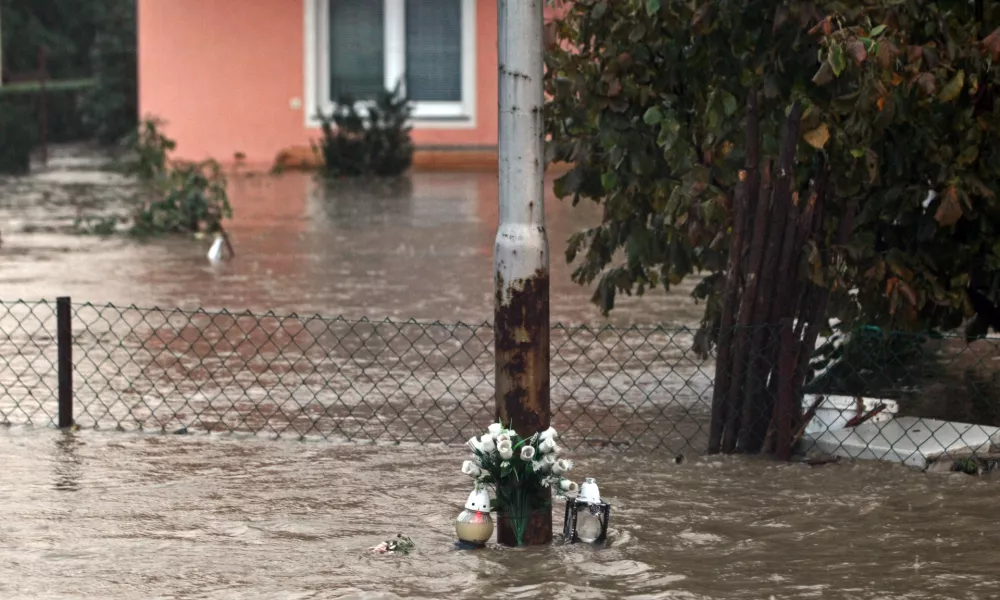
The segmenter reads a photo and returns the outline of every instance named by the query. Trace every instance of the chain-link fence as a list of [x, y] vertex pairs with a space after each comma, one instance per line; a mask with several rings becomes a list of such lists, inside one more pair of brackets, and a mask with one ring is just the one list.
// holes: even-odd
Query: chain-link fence
[[[169, 310], [61, 303], [9, 303], [0, 305], [0, 422], [174, 432], [241, 432], [279, 437], [394, 442], [459, 443], [481, 432], [494, 416], [492, 325], [358, 320], [312, 316]], [[866, 330], [826, 340], [813, 361], [804, 387], [797, 391], [797, 450], [863, 458], [887, 458], [916, 465], [940, 453], [986, 455], [1000, 437], [992, 426], [1000, 424], [1000, 391], [994, 378], [998, 341], [895, 334]], [[714, 356], [697, 351], [694, 330], [656, 327], [554, 327], [552, 331], [551, 390], [553, 422], [568, 447], [592, 446], [702, 452], [707, 449], [712, 413]], [[776, 398], [778, 381], [763, 389]]]

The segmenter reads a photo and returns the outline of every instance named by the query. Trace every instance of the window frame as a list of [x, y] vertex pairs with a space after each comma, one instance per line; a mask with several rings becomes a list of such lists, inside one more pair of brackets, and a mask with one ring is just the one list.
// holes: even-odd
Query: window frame
[[[462, 88], [460, 101], [414, 101], [412, 119], [416, 125], [426, 128], [467, 128], [475, 126], [476, 78], [476, 0], [460, 0], [462, 4], [461, 49]], [[305, 5], [306, 125], [312, 128], [320, 126], [319, 113], [329, 115], [336, 107], [330, 96], [330, 55], [329, 20], [330, 0], [305, 0]], [[385, 87], [391, 90], [400, 80], [405, 94], [406, 32], [406, 0], [382, 0], [384, 4], [384, 57]]]

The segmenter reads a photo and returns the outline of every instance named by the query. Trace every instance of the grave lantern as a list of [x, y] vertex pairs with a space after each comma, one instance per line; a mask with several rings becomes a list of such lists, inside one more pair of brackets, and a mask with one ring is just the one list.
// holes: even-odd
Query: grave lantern
[[492, 518], [490, 514], [491, 507], [489, 492], [478, 482], [468, 498], [465, 507], [456, 520], [456, 532], [461, 544], [473, 547], [483, 547], [492, 535], [494, 527]]
[[610, 505], [602, 501], [596, 481], [592, 478], [586, 478], [580, 488], [579, 494], [574, 498], [567, 500], [564, 524], [564, 538], [570, 542], [597, 543], [606, 541], [610, 515]]

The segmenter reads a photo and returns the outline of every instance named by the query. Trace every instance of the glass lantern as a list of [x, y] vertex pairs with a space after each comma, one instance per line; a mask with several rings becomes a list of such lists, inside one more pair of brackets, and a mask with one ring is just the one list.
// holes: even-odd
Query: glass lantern
[[581, 542], [590, 544], [604, 542], [607, 537], [610, 515], [610, 505], [602, 501], [596, 481], [592, 478], [586, 478], [580, 487], [580, 491], [577, 497], [567, 501], [564, 524], [564, 538], [571, 543]]
[[494, 526], [490, 511], [490, 499], [489, 492], [481, 484], [477, 483], [474, 490], [470, 494], [466, 503], [465, 507], [456, 520], [456, 533], [461, 545], [476, 548], [483, 547], [490, 538], [494, 530]]

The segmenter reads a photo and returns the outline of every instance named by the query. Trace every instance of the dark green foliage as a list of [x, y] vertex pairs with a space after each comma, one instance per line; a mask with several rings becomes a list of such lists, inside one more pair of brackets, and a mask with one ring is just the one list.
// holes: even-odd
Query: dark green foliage
[[156, 178], [147, 199], [141, 202], [134, 215], [131, 233], [140, 237], [168, 233], [221, 232], [223, 220], [232, 216], [232, 212], [227, 195], [227, 181], [218, 162], [210, 160], [198, 163], [177, 161], [171, 164], [167, 170]]
[[321, 114], [323, 137], [317, 150], [323, 155], [326, 174], [333, 176], [397, 176], [406, 171], [412, 163], [414, 147], [410, 135], [411, 128], [408, 123], [413, 108], [408, 100], [400, 94], [398, 85], [396, 90], [382, 92], [375, 101], [362, 105], [351, 98], [344, 98], [339, 101], [332, 115], [328, 117]]
[[[752, 89], [760, 92], [761, 163], [776, 160], [784, 119], [795, 102], [803, 108], [800, 143], [796, 151], [792, 189], [808, 200], [820, 175], [827, 177], [819, 233], [795, 251], [800, 278], [830, 291], [830, 312], [846, 320], [914, 330], [957, 327], [965, 319], [1000, 305], [1000, 186], [1000, 28], [1000, 4], [965, 0], [760, 0], [749, 9], [745, 2], [694, 0], [580, 0], [555, 27], [556, 41], [547, 55], [547, 129], [552, 157], [575, 165], [555, 186], [558, 196], [592, 200], [605, 206], [605, 221], [571, 239], [567, 257], [579, 260], [573, 278], [581, 284], [597, 283], [595, 301], [606, 311], [612, 309], [615, 295], [670, 285], [699, 270], [716, 276], [695, 291], [708, 304], [707, 323], [716, 323], [739, 171], [746, 166], [747, 99]], [[850, 242], [839, 245], [835, 234], [848, 210], [856, 210]]]
[[38, 67], [38, 49], [43, 46], [48, 49], [48, 69], [51, 79], [68, 79], [85, 77], [89, 71], [87, 51], [92, 43], [96, 29], [96, 8], [106, 0], [0, 0], [0, 10], [2, 14], [2, 34], [4, 69], [7, 73], [22, 74], [35, 71]]
[[176, 147], [176, 142], [163, 134], [161, 128], [163, 124], [161, 120], [153, 118], [147, 118], [122, 139], [122, 148], [126, 153], [125, 157], [117, 162], [117, 168], [126, 175], [133, 176], [144, 182], [151, 182], [164, 175], [168, 169], [169, 155]]
[[28, 172], [30, 167], [30, 155], [37, 139], [37, 135], [31, 114], [22, 107], [6, 98], [0, 96], [0, 174], [24, 174]]
[[874, 327], [867, 327], [846, 335], [837, 332], [825, 344], [818, 348], [810, 366], [823, 373], [805, 385], [805, 392], [847, 396], [872, 395], [888, 398], [898, 397], [899, 390], [915, 386], [934, 361], [933, 351], [928, 348], [927, 340], [941, 336], [895, 332], [886, 332]]
[[83, 110], [84, 119], [100, 143], [110, 145], [136, 129], [138, 115], [136, 15], [135, 10], [135, 0], [104, 0], [97, 10], [97, 30], [90, 52], [92, 74], [96, 81], [95, 87], [84, 97]]
[[[137, 84], [135, 0], [30, 0], [0, 0], [2, 15], [3, 71], [6, 76], [35, 77], [39, 68], [39, 48], [47, 48], [47, 69], [52, 89], [65, 81], [94, 78], [84, 86], [71, 86], [48, 90], [46, 102], [48, 119], [47, 136], [50, 142], [77, 141], [97, 137], [102, 143], [113, 143], [136, 126], [137, 118]], [[16, 92], [17, 102], [39, 114], [37, 94], [30, 90]]]
[[[155, 119], [146, 119], [124, 141], [125, 157], [116, 164], [117, 170], [138, 180], [139, 188], [131, 221], [130, 234], [144, 237], [165, 234], [188, 233], [214, 233], [222, 230], [224, 220], [233, 216], [227, 192], [227, 179], [219, 163], [213, 160], [200, 162], [172, 161], [169, 156], [176, 143], [160, 131], [161, 122]], [[82, 218], [76, 224], [81, 233], [110, 234], [116, 229], [116, 218]]]
[[[699, 270], [710, 275], [695, 291], [706, 303], [703, 339], [719, 342], [710, 450], [788, 453], [800, 418], [797, 399], [819, 329], [834, 315], [850, 325], [870, 324], [913, 331], [956, 328], [974, 314], [1000, 330], [1000, 90], [1000, 11], [994, 3], [962, 0], [760, 0], [749, 4], [734, 0], [576, 0], [557, 24], [546, 61], [547, 115], [550, 157], [574, 165], [555, 185], [558, 196], [592, 200], [604, 206], [604, 221], [570, 239], [566, 258], [579, 261], [573, 275], [580, 284], [596, 283], [595, 300], [605, 312], [613, 308], [615, 295], [675, 284]], [[780, 332], [751, 325], [784, 322]], [[875, 346], [894, 351], [892, 341]]]
[[[53, 143], [76, 142], [91, 139], [93, 135], [91, 129], [84, 123], [82, 113], [80, 109], [82, 97], [93, 83], [88, 80], [75, 80], [66, 85], [57, 84], [46, 88], [44, 102], [47, 121], [47, 142]], [[39, 130], [41, 125], [41, 87], [37, 85], [18, 84], [0, 88], [0, 97], [10, 106], [17, 106]]]

